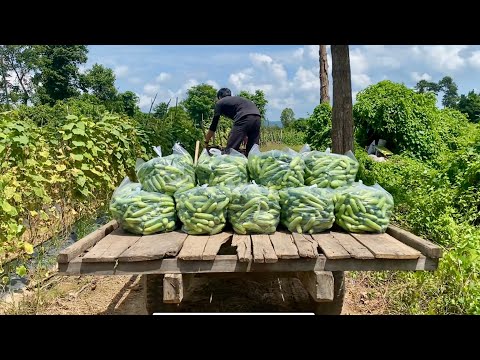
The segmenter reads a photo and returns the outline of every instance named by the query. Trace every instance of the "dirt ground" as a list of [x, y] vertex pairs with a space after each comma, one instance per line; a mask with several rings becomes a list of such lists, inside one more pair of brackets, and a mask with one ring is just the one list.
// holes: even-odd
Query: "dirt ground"
[[[0, 313], [9, 314], [41, 314], [64, 315], [94, 314], [117, 315], [146, 315], [142, 276], [60, 276], [56, 275], [43, 285], [41, 289], [31, 290], [8, 301], [0, 304]], [[177, 311], [186, 312], [311, 312], [312, 308], [308, 295], [299, 280], [286, 278], [258, 281], [240, 279], [206, 278], [195, 278], [192, 285], [189, 298], [186, 298]], [[346, 272], [346, 296], [342, 314], [348, 315], [381, 314], [385, 313], [386, 303], [379, 289], [372, 288], [364, 276], [353, 276]]]

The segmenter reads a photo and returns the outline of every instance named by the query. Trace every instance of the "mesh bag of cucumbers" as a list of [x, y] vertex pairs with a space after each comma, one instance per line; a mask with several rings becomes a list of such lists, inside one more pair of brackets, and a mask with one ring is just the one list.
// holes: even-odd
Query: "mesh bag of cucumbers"
[[242, 154], [232, 149], [229, 154], [222, 154], [220, 150], [216, 149], [210, 149], [211, 156], [208, 155], [205, 149], [200, 156], [195, 170], [197, 179], [199, 185], [207, 184], [211, 186], [218, 185], [226, 185], [226, 186], [243, 184], [248, 183], [247, 162], [247, 158]]
[[254, 144], [248, 156], [248, 167], [250, 178], [260, 185], [266, 186], [278, 190], [287, 187], [295, 187], [304, 185], [304, 175], [305, 163], [298, 153], [290, 149], [282, 150], [272, 150], [264, 152], [260, 152], [258, 145]]
[[253, 183], [240, 186], [234, 188], [231, 193], [231, 201], [228, 207], [228, 218], [235, 232], [239, 234], [249, 234], [253, 233], [266, 234], [270, 234], [275, 232], [280, 220], [280, 213], [279, 196], [276, 190], [260, 186], [253, 182]]
[[227, 187], [203, 185], [183, 192], [177, 192], [175, 195], [177, 213], [179, 218], [183, 224], [182, 231], [192, 235], [196, 235], [207, 234], [212, 235], [221, 232], [226, 224], [227, 210], [227, 206], [230, 200], [230, 191]]
[[177, 220], [173, 198], [169, 195], [141, 190], [141, 185], [138, 183], [132, 183], [124, 180], [114, 193], [111, 200], [109, 208], [114, 219], [118, 221], [121, 227], [125, 230], [132, 233], [142, 235], [148, 235], [160, 232], [169, 232], [175, 229]]
[[384, 233], [388, 227], [393, 209], [394, 203], [392, 195], [379, 185], [367, 186], [360, 181], [342, 189], [338, 189], [335, 195], [335, 213], [336, 223], [344, 229], [350, 232], [355, 232], [359, 233], [364, 232]]
[[287, 188], [279, 191], [281, 209], [281, 223], [288, 228], [290, 232], [307, 233], [311, 234], [321, 232], [331, 228], [335, 220], [334, 211], [334, 191], [331, 189], [319, 188], [315, 185], [295, 188]]
[[354, 155], [350, 150], [344, 155], [331, 153], [329, 147], [325, 152], [315, 151], [310, 151], [308, 144], [301, 149], [300, 153], [305, 163], [305, 185], [316, 185], [321, 188], [329, 187], [332, 188], [337, 188], [349, 185], [354, 182], [359, 168], [359, 164]]
[[195, 176], [193, 160], [189, 153], [177, 143], [173, 148], [173, 154], [163, 157], [161, 151], [160, 147], [153, 147], [159, 156], [148, 161], [137, 160], [136, 172], [139, 180], [142, 185], [143, 189], [147, 191], [163, 193], [168, 195], [172, 195], [177, 191], [184, 191], [195, 187]]

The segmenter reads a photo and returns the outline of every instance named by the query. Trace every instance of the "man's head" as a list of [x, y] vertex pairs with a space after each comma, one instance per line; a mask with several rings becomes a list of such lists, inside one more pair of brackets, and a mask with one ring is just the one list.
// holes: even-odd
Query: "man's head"
[[217, 93], [217, 98], [218, 100], [228, 96], [231, 96], [231, 92], [230, 89], [226, 88], [221, 88]]

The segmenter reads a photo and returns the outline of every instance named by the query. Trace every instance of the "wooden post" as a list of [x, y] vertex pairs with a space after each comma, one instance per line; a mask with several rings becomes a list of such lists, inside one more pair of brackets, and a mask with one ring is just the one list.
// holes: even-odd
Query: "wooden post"
[[350, 150], [353, 150], [353, 121], [352, 102], [351, 75], [348, 45], [331, 45], [332, 57], [333, 98], [332, 121], [332, 151], [335, 153], [343, 154]]

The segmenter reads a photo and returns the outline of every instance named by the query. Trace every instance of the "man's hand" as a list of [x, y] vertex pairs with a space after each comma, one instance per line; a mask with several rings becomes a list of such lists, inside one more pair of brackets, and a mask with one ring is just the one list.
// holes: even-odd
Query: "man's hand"
[[209, 130], [208, 130], [207, 134], [205, 136], [205, 143], [204, 141], [205, 146], [207, 146], [211, 138], [213, 137], [214, 133], [213, 131]]

